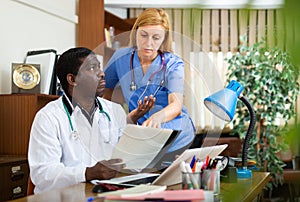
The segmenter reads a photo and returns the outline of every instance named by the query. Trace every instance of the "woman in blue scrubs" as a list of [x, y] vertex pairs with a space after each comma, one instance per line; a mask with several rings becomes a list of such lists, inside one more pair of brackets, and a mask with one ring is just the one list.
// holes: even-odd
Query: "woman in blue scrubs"
[[106, 86], [104, 98], [113, 99], [114, 90], [117, 86], [121, 87], [123, 95], [130, 111], [134, 110], [143, 102], [147, 102], [148, 99], [155, 99], [155, 105], [151, 110], [145, 109], [145, 113], [142, 117], [138, 119], [138, 123], [143, 126], [173, 129], [174, 130], [181, 130], [181, 132], [167, 152], [172, 155], [174, 161], [174, 154], [180, 154], [187, 148], [194, 138], [195, 127], [186, 109], [183, 105], [184, 79], [184, 63], [179, 57], [172, 53], [172, 41], [170, 23], [167, 13], [162, 9], [146, 9], [137, 19], [130, 33], [130, 46], [116, 50], [106, 66], [105, 71]]

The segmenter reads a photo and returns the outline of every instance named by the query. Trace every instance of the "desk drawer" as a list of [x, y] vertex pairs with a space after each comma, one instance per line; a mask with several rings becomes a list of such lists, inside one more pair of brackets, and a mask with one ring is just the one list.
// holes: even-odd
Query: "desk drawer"
[[19, 158], [9, 158], [7, 157], [4, 159], [0, 157], [0, 201], [9, 200], [19, 198], [25, 196], [26, 196], [29, 171], [28, 163], [26, 158], [21, 159]]
[[27, 194], [27, 184], [17, 184], [15, 185], [7, 186], [2, 190], [1, 191], [2, 195], [1, 196], [0, 201], [7, 200], [11, 200], [26, 196]]

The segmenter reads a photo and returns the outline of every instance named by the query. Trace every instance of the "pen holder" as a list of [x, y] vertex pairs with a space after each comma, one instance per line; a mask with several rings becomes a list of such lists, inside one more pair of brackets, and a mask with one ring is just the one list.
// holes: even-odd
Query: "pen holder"
[[199, 172], [182, 172], [182, 189], [200, 189], [201, 187], [201, 173]]
[[205, 190], [213, 191], [215, 196], [220, 194], [220, 170], [214, 169], [204, 169], [202, 175], [201, 179], [202, 179], [201, 185], [202, 183], [202, 188]]

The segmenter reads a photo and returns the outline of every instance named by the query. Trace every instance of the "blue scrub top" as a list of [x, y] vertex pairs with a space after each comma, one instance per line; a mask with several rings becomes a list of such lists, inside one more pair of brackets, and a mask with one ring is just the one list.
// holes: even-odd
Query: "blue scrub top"
[[[126, 102], [130, 111], [134, 110], [138, 106], [137, 101], [143, 93], [145, 89], [150, 77], [154, 77], [150, 81], [150, 83], [144, 95], [147, 96], [153, 94], [164, 78], [164, 70], [158, 71], [162, 65], [162, 58], [160, 54], [157, 56], [148, 69], [145, 75], [143, 74], [140, 62], [136, 50], [133, 59], [134, 82], [137, 86], [137, 91], [130, 91], [130, 86], [132, 79], [130, 68], [130, 59], [134, 48], [122, 48], [115, 51], [115, 52], [109, 61], [105, 69], [106, 88], [114, 88], [119, 85], [120, 85]], [[184, 90], [184, 64], [182, 60], [174, 54], [165, 51], [164, 55], [166, 67], [165, 80], [165, 85], [157, 92], [155, 105], [151, 110], [138, 120], [138, 123], [141, 124], [153, 114], [162, 109], [168, 105], [168, 94], [175, 92], [183, 94]], [[161, 127], [176, 130], [181, 130], [181, 132], [173, 144], [169, 149], [168, 152], [172, 152], [185, 146], [193, 140], [195, 131], [194, 125], [185, 107], [183, 106], [181, 114], [174, 119], [161, 125]]]

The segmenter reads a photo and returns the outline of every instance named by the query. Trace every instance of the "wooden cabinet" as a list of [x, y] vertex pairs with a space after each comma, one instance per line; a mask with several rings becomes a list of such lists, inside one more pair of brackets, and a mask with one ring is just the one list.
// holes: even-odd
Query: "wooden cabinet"
[[32, 122], [37, 111], [50, 101], [59, 98], [55, 95], [33, 94], [9, 94], [7, 95], [0, 95], [0, 118], [1, 116], [0, 125], [0, 155], [27, 155], [28, 147], [29, 136]]
[[27, 159], [27, 155], [30, 131], [32, 122], [37, 111], [50, 101], [54, 100], [59, 97], [55, 95], [33, 94], [11, 94], [7, 95], [0, 95], [0, 118], [1, 116], [0, 125], [0, 201], [10, 200], [26, 196], [29, 172], [29, 168]]
[[[115, 15], [109, 12], [104, 10], [104, 0], [79, 0], [78, 25], [78, 41], [77, 46], [89, 48], [97, 53], [102, 55], [103, 53], [104, 44], [101, 44], [105, 41], [104, 32], [104, 28], [109, 29], [109, 26], [113, 26], [115, 29], [115, 36], [122, 33], [130, 31], [136, 19], [137, 18], [126, 19], [122, 19]], [[129, 40], [129, 32], [128, 34], [120, 36], [122, 40], [118, 40], [121, 46], [126, 45], [127, 47]], [[123, 39], [128, 37], [128, 41]]]
[[0, 155], [0, 201], [3, 201], [10, 200], [26, 196], [27, 190], [27, 185], [29, 173], [29, 169], [27, 160], [26, 156], [12, 156]]
[[78, 46], [80, 46], [88, 48], [92, 50], [93, 50], [98, 46], [104, 41], [104, 0], [79, 0], [79, 4], [78, 27]]

